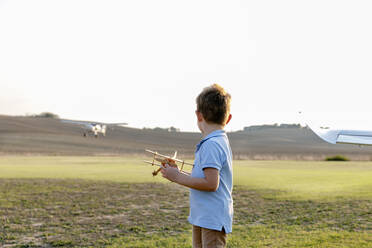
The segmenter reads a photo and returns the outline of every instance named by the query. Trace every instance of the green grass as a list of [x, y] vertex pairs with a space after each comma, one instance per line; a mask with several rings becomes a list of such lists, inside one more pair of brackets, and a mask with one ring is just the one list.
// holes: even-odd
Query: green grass
[[[299, 199], [315, 199], [357, 198], [372, 198], [372, 162], [345, 162], [341, 164], [337, 162], [280, 161], [234, 161], [234, 185], [246, 186], [252, 189], [261, 190], [269, 189], [277, 191], [272, 197]], [[0, 178], [31, 178], [84, 179], [131, 183], [166, 182], [160, 175], [152, 178], [151, 173], [154, 167], [141, 162], [142, 158], [100, 157], [0, 157]]]
[[153, 178], [151, 175], [152, 170], [151, 166], [141, 162], [141, 158], [136, 159], [134, 158], [108, 157], [26, 157], [0, 157], [0, 178], [49, 178], [66, 179], [70, 178], [75, 179], [82, 179], [101, 180], [117, 182], [137, 183], [150, 182], [159, 182], [159, 178]]
[[280, 191], [275, 193], [272, 197], [288, 199], [299, 199], [303, 200], [310, 199], [328, 199], [326, 200], [341, 198], [363, 198], [372, 199], [372, 163], [368, 162], [345, 162], [341, 164], [337, 162], [320, 162], [298, 161], [235, 161], [234, 166], [234, 184], [246, 186], [250, 188], [258, 190], [265, 189]]
[[[151, 177], [152, 167], [141, 162], [141, 158], [99, 157], [0, 157], [0, 246], [13, 247], [191, 247], [191, 228], [186, 219], [188, 214], [188, 190], [175, 184], [167, 182], [160, 177]], [[372, 247], [372, 162], [308, 162], [286, 161], [234, 161], [234, 229], [228, 240], [228, 247]]]

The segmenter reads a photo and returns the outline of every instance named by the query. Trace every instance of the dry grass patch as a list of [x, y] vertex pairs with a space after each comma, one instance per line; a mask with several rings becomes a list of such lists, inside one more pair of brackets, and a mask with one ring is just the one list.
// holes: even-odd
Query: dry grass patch
[[[67, 179], [0, 179], [0, 246], [6, 247], [124, 247], [190, 247], [190, 226], [187, 222], [188, 208], [188, 190], [173, 183], [162, 184], [158, 183], [140, 183], [136, 184]], [[300, 247], [319, 244], [327, 244], [319, 247], [342, 247], [342, 244], [349, 244], [349, 247], [365, 247], [372, 239], [372, 199], [343, 199], [328, 201], [278, 199], [274, 196], [281, 192], [270, 190], [253, 190], [243, 186], [236, 186], [234, 190], [235, 220], [233, 233], [230, 237], [229, 247], [249, 247], [254, 244], [262, 244], [256, 247]]]

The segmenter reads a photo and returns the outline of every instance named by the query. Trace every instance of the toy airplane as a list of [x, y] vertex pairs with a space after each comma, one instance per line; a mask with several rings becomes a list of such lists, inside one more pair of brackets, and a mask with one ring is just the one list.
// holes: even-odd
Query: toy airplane
[[[180, 171], [183, 171], [183, 166], [186, 164], [192, 166], [193, 166], [193, 164], [185, 162], [185, 161], [175, 158], [177, 157], [177, 150], [175, 153], [173, 156], [174, 157], [167, 156], [154, 151], [149, 150], [145, 150], [145, 151], [150, 153], [153, 154], [153, 159], [152, 161], [148, 161], [144, 160], [144, 162], [150, 164], [154, 166], [155, 165], [160, 167], [159, 169], [154, 171], [151, 175], [156, 176], [160, 171], [163, 166], [163, 165], [167, 164], [174, 167], [178, 167], [176, 163], [176, 162], [181, 163], [181, 167]], [[156, 161], [160, 162], [160, 164], [155, 162]]]
[[343, 144], [366, 145], [372, 145], [372, 131], [354, 130], [337, 130], [331, 129], [328, 127], [315, 128], [311, 127], [308, 125], [309, 128], [318, 136], [325, 141], [332, 144]]
[[119, 126], [123, 126], [128, 124], [126, 123], [101, 123], [82, 121], [76, 121], [72, 120], [62, 119], [61, 121], [65, 123], [75, 124], [80, 126], [84, 129], [83, 136], [86, 137], [87, 137], [88, 134], [93, 134], [97, 139], [99, 134], [102, 134], [102, 136], [105, 136], [107, 131], [107, 127]]

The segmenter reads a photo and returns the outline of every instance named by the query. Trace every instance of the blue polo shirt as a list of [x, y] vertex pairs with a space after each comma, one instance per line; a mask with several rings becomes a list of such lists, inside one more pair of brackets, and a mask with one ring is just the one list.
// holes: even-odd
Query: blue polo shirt
[[224, 130], [218, 130], [211, 133], [202, 140], [200, 142], [196, 148], [194, 166], [192, 170], [191, 177], [204, 178], [204, 174], [203, 169], [208, 168], [214, 168], [218, 170], [220, 178], [218, 190], [214, 192], [200, 191], [201, 190], [190, 189], [190, 214], [188, 219], [191, 224], [201, 227], [220, 231], [224, 228], [225, 232], [228, 233], [232, 232], [233, 208], [232, 190], [233, 186], [232, 181], [232, 154], [228, 138]]

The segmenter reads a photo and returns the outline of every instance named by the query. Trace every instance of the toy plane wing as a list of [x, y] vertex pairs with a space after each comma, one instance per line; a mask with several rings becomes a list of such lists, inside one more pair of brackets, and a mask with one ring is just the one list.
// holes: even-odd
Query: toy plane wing
[[320, 128], [321, 129], [315, 129], [310, 127], [313, 132], [322, 139], [327, 142], [333, 144], [345, 144], [366, 145], [372, 145], [372, 131], [354, 130], [336, 130]]
[[[176, 162], [193, 166], [193, 164], [185, 162], [186, 161], [181, 160], [176, 158], [177, 154], [177, 150], [175, 153], [173, 156], [173, 157], [168, 156], [161, 154], [157, 152], [146, 149], [145, 151], [150, 153], [154, 155], [154, 158], [159, 157], [165, 158], [166, 159], [170, 159]], [[160, 160], [157, 161], [161, 162]]]

